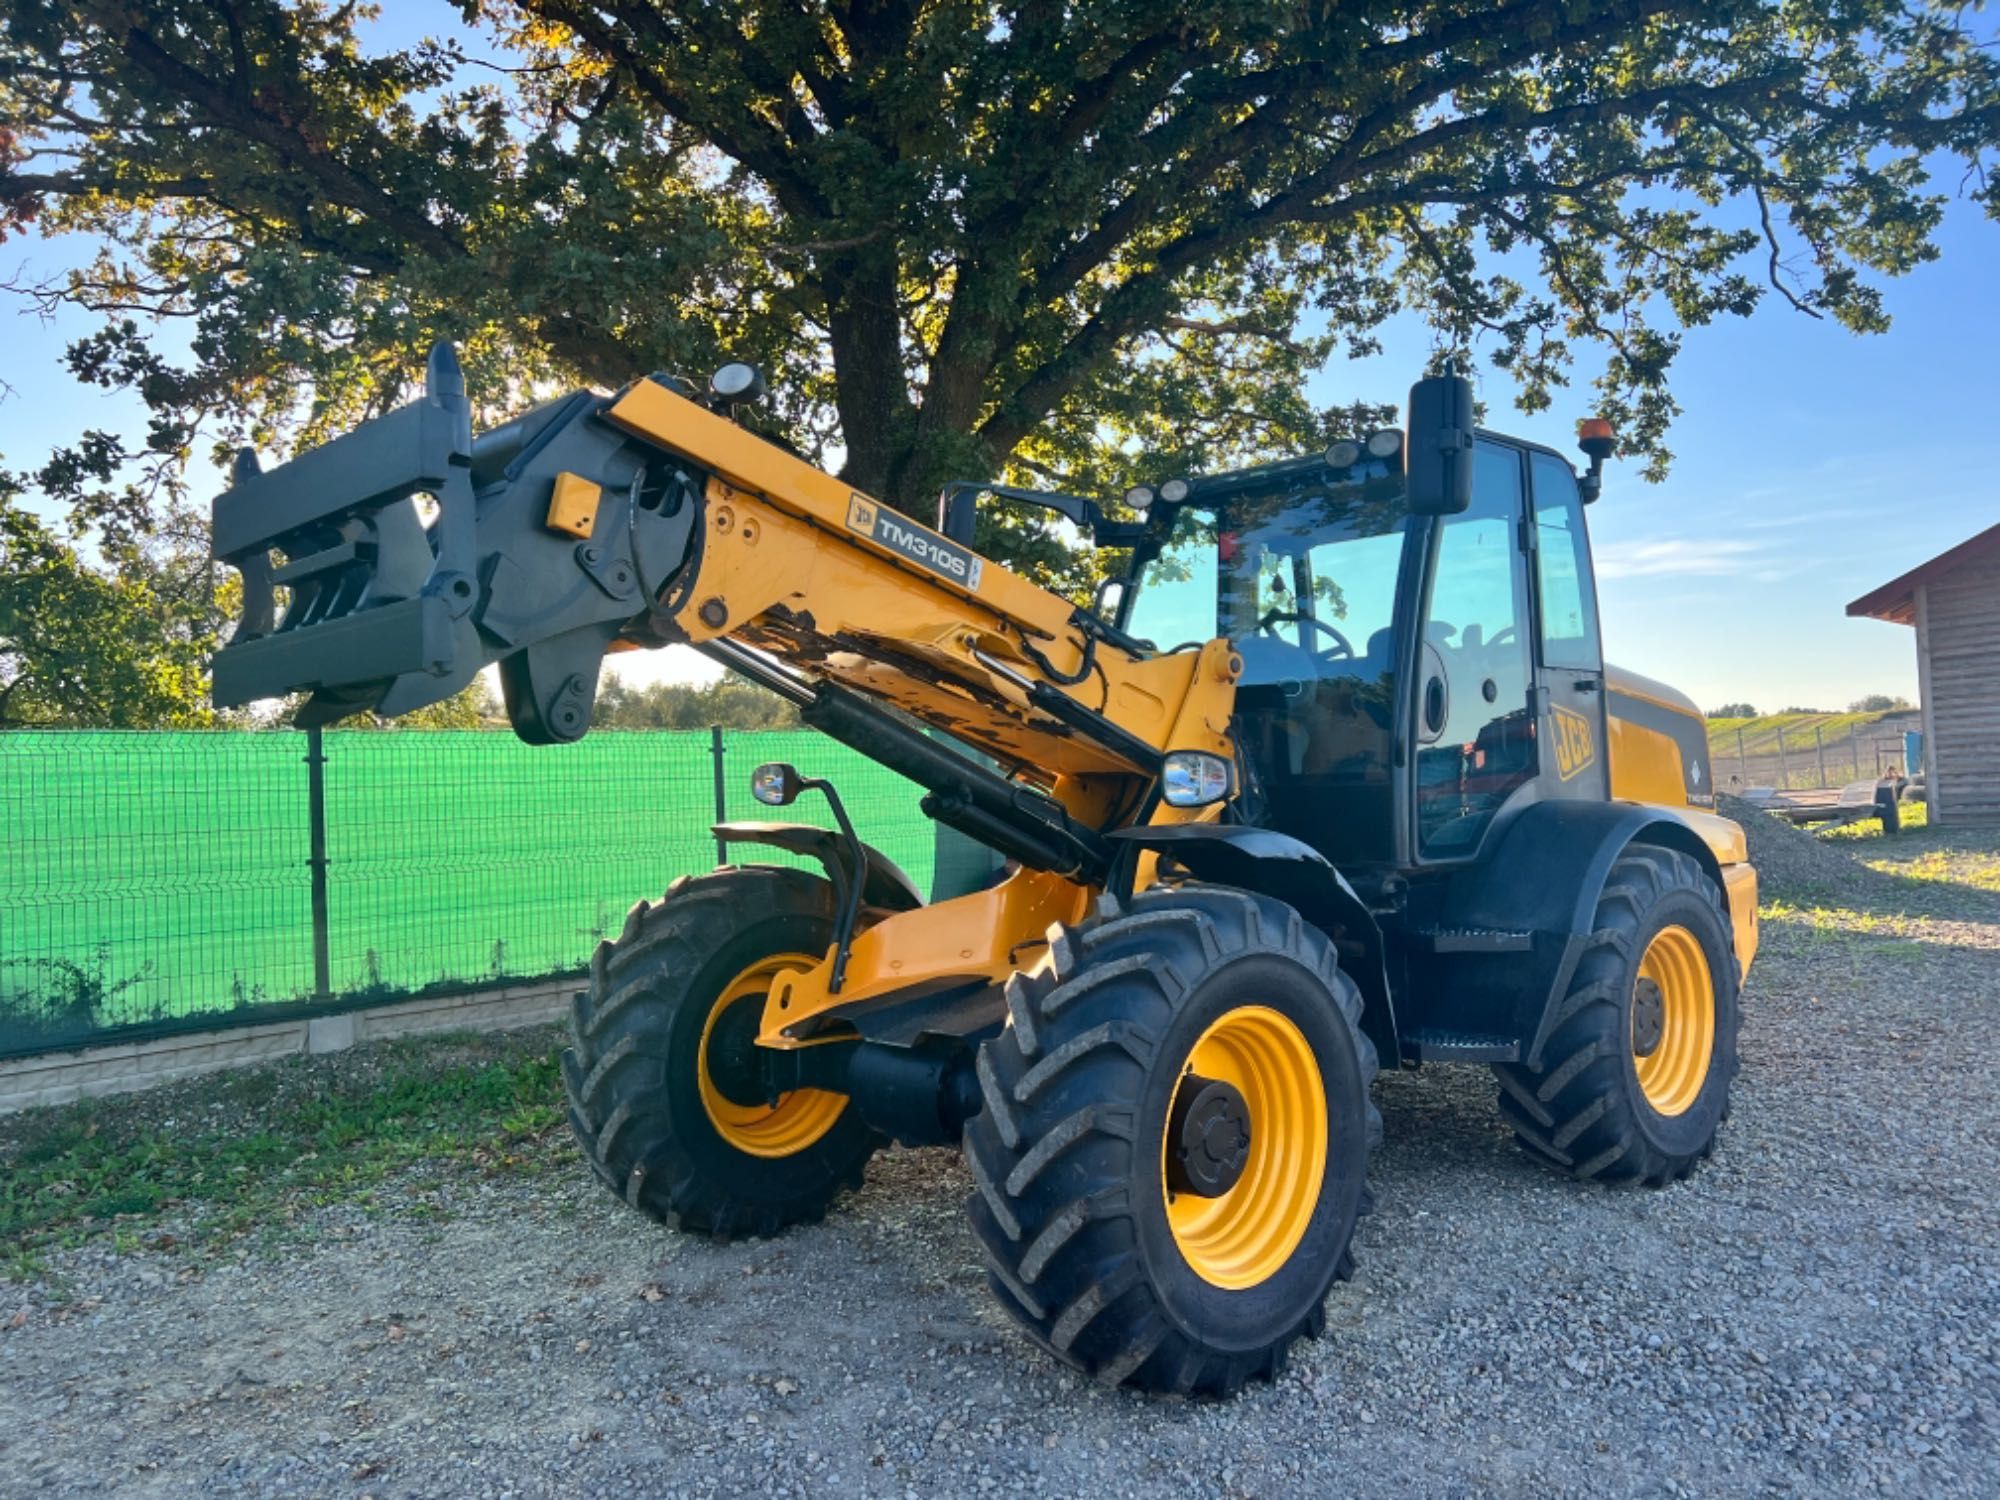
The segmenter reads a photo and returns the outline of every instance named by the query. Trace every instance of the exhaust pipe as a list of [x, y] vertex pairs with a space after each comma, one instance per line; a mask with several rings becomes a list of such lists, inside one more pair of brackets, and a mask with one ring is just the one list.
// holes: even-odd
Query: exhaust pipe
[[[707, 476], [601, 419], [611, 399], [577, 390], [474, 439], [464, 376], [451, 345], [440, 341], [429, 353], [423, 397], [267, 472], [248, 448], [237, 455], [230, 488], [214, 500], [212, 554], [243, 574], [244, 610], [230, 642], [213, 660], [212, 698], [220, 708], [304, 691], [310, 696], [295, 717], [303, 725], [324, 724], [364, 710], [397, 716], [449, 697], [489, 663], [499, 662], [503, 693], [516, 734], [533, 743], [570, 742], [586, 731], [603, 657], [613, 639], [647, 618], [687, 558]], [[420, 495], [436, 503], [429, 525], [418, 507]]]

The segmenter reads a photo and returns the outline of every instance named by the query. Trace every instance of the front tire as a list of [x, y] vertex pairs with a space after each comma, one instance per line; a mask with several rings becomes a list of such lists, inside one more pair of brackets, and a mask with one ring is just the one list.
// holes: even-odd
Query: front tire
[[708, 1065], [718, 1028], [753, 1033], [771, 978], [789, 968], [810, 968], [833, 942], [834, 898], [828, 881], [797, 871], [765, 867], [733, 867], [675, 883], [660, 902], [635, 905], [618, 940], [598, 946], [588, 987], [572, 1004], [572, 1045], [561, 1057], [571, 1127], [595, 1175], [628, 1205], [669, 1226], [719, 1237], [771, 1235], [789, 1225], [819, 1220], [842, 1189], [859, 1187], [865, 1161], [882, 1141], [844, 1095], [809, 1088], [781, 1096], [775, 1105], [733, 1103], [715, 1084]]
[[1720, 893], [1696, 860], [1677, 850], [1634, 844], [1615, 862], [1599, 901], [1587, 950], [1579, 962], [1539, 1065], [1497, 1064], [1501, 1112], [1529, 1153], [1580, 1178], [1661, 1185], [1684, 1178], [1713, 1151], [1738, 1065], [1738, 970]]
[[981, 1049], [976, 1065], [986, 1108], [967, 1125], [965, 1152], [976, 1189], [967, 1207], [1001, 1305], [1047, 1350], [1103, 1382], [1177, 1393], [1228, 1394], [1252, 1376], [1274, 1377], [1297, 1338], [1322, 1332], [1330, 1285], [1353, 1274], [1349, 1244], [1362, 1199], [1366, 1158], [1381, 1129], [1368, 1092], [1377, 1071], [1377, 1054], [1358, 1026], [1362, 1000], [1325, 938], [1284, 903], [1234, 890], [1197, 886], [1142, 894], [1127, 912], [1053, 935], [1049, 963], [1009, 982], [1010, 1026]]

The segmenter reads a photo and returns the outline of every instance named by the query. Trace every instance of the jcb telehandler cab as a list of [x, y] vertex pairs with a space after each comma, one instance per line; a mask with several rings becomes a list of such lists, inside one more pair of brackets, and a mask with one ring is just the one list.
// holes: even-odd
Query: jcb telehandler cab
[[[725, 366], [706, 393], [654, 376], [609, 397], [580, 390], [474, 439], [457, 362], [439, 347], [421, 400], [266, 474], [248, 454], [214, 511], [215, 552], [244, 572], [244, 622], [213, 668], [218, 704], [306, 691], [305, 722], [435, 702], [495, 661], [516, 731], [545, 744], [584, 734], [606, 651], [684, 641], [796, 703], [804, 721], [909, 777], [928, 817], [994, 851], [993, 878], [931, 902], [854, 834], [833, 787], [785, 764], [758, 768], [760, 801], [824, 796], [837, 828], [741, 822], [716, 829], [744, 858], [640, 904], [594, 957], [563, 1065], [573, 1126], [594, 1173], [635, 1209], [709, 1235], [764, 1234], [819, 1217], [882, 1143], [962, 1144], [973, 1187], [968, 1210], [1001, 1303], [1042, 1345], [1106, 1382], [1216, 1393], [1274, 1371], [1343, 1277], [1379, 1118], [1368, 1097], [1378, 1066], [1466, 1060], [1493, 1067], [1502, 1111], [1529, 1152], [1582, 1177], [1666, 1183], [1711, 1151], [1737, 1063], [1738, 987], [1755, 948], [1755, 883], [1739, 828], [1714, 814], [1702, 719], [1680, 694], [1604, 666], [1584, 518], [1611, 436], [1588, 425], [1583, 480], [1554, 452], [1473, 430], [1468, 384], [1436, 376], [1413, 389], [1408, 429], [1234, 474], [1165, 478], [1114, 511], [1070, 496], [1013, 495], [1058, 511], [1124, 559], [1121, 580], [1084, 608], [1035, 587], [971, 549], [978, 485], [948, 489], [935, 530], [857, 492], [731, 420], [755, 373]], [[756, 862], [760, 846], [808, 858], [824, 876]]]

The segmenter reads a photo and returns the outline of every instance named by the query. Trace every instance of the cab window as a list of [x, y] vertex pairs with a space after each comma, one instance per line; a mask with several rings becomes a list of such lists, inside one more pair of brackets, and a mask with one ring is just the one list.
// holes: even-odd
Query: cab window
[[1537, 452], [1532, 457], [1539, 617], [1545, 666], [1594, 672], [1601, 670], [1602, 660], [1588, 539], [1578, 487], [1571, 466], [1554, 456]]

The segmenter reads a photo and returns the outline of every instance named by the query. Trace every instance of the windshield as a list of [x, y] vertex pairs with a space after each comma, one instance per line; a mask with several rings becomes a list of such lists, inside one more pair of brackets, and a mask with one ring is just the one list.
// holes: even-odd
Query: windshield
[[1399, 481], [1386, 476], [1364, 479], [1320, 472], [1310, 481], [1221, 497], [1205, 508], [1193, 503], [1182, 509], [1165, 544], [1150, 556], [1141, 553], [1126, 628], [1164, 651], [1223, 635], [1240, 645], [1254, 638], [1275, 641], [1320, 658], [1369, 659], [1385, 644], [1391, 625], [1406, 513]]
[[1377, 462], [1361, 473], [1310, 464], [1202, 481], [1156, 554], [1139, 553], [1127, 631], [1164, 649], [1223, 636], [1231, 640], [1243, 664], [1235, 701], [1239, 745], [1250, 770], [1253, 804], [1245, 816], [1299, 836], [1345, 867], [1387, 862], [1394, 856], [1393, 721], [1396, 701], [1396, 598], [1408, 515], [1402, 477]]

